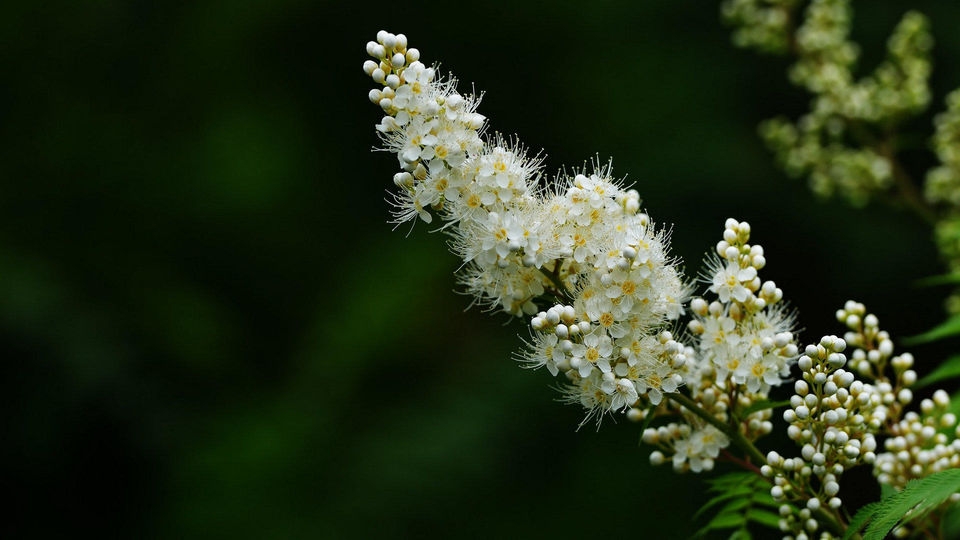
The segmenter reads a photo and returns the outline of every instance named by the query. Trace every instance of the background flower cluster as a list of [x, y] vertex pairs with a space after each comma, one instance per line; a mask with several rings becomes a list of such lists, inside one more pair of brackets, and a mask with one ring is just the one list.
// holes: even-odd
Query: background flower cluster
[[[547, 378], [532, 377], [508, 360], [518, 334], [451, 293], [458, 263], [437, 239], [418, 230], [403, 241], [385, 225], [385, 172], [396, 165], [394, 156], [367, 151], [379, 143], [370, 128], [380, 120], [366, 98], [370, 80], [357, 68], [364, 42], [386, 23], [344, 3], [246, 2], [181, 6], [136, 2], [91, 6], [5, 5], [1, 129], [0, 338], [4, 344], [8, 441], [2, 464], [19, 499], [5, 528], [24, 536], [83, 532], [199, 536], [213, 528], [233, 537], [362, 535], [413, 536], [428, 526], [450, 537], [484, 534], [589, 536], [634, 532], [638, 516], [677, 515], [652, 536], [686, 536], [701, 498], [700, 479], [650, 467], [634, 445], [636, 426], [625, 423], [574, 433], [581, 411], [556, 404]], [[786, 82], [787, 61], [734, 49], [715, 4], [602, 3], [586, 18], [580, 4], [513, 2], [506, 6], [450, 5], [444, 16], [485, 30], [471, 33], [460, 23], [409, 28], [414, 43], [485, 95], [481, 111], [505, 134], [520, 133], [527, 147], [545, 149], [544, 169], [611, 156], [661, 223], [673, 223], [672, 248], [692, 272], [727, 215], [748, 218], [770, 264], [764, 270], [803, 315], [804, 343], [837, 331], [830, 315], [850, 296], [870, 306], [893, 336], [916, 334], [941, 320], [940, 291], [913, 289], [914, 279], [941, 271], [927, 228], [907, 213], [819, 200], [782, 174], [756, 134], [757, 122], [782, 113], [794, 118], [808, 108], [808, 97]], [[946, 2], [920, 1], [911, 5], [933, 20], [933, 103], [960, 85], [960, 38], [945, 21], [960, 21], [960, 10]], [[865, 65], [902, 15], [902, 2], [855, 2], [854, 38], [864, 45]], [[577, 524], [558, 518], [557, 503], [586, 492], [611, 509], [629, 500], [633, 511]], [[918, 358], [940, 359], [945, 353], [928, 346]], [[906, 319], [892, 309], [915, 305]], [[625, 478], [620, 463], [637, 464]]]

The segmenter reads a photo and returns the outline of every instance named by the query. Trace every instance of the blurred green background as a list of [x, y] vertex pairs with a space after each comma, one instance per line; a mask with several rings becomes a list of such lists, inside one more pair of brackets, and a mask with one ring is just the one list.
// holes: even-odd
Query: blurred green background
[[[732, 48], [714, 1], [552, 2], [385, 4], [236, 0], [215, 2], [9, 2], [0, 7], [0, 336], [3, 346], [3, 479], [15, 502], [0, 528], [16, 536], [293, 538], [527, 536], [685, 538], [697, 528], [690, 518], [705, 498], [700, 478], [649, 468], [636, 425], [621, 421], [575, 431], [581, 411], [558, 403], [548, 374], [524, 371], [510, 358], [525, 331], [521, 323], [467, 308], [470, 299], [454, 293], [457, 262], [428, 227], [391, 231], [385, 197], [397, 160], [375, 152], [377, 109], [367, 101], [364, 45], [380, 28], [406, 33], [426, 63], [436, 62], [485, 95], [481, 109], [497, 130], [545, 152], [548, 171], [614, 157], [614, 172], [635, 183], [654, 219], [673, 230], [674, 251], [695, 275], [702, 255], [719, 239], [726, 216], [749, 220], [768, 255], [767, 271], [798, 309], [805, 342], [839, 330], [831, 314], [849, 297], [865, 302], [896, 337], [918, 333], [940, 321], [942, 290], [914, 288], [913, 280], [941, 272], [927, 228], [909, 213], [878, 206], [862, 210], [813, 199], [801, 182], [784, 178], [755, 134], [758, 121], [776, 114], [801, 114], [809, 98], [785, 82], [786, 61]], [[932, 17], [935, 39], [934, 110], [910, 125], [925, 134], [947, 91], [960, 85], [960, 4], [930, 0], [910, 3]], [[854, 36], [865, 49], [864, 66], [871, 67], [906, 4], [895, 0], [858, 1]], [[921, 374], [943, 357], [943, 350], [917, 349]], [[920, 171], [932, 161], [922, 148], [913, 158]]]

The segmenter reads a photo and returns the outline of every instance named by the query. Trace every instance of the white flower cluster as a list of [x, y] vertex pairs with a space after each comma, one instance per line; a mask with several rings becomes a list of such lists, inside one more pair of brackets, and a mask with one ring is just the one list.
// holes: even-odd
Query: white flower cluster
[[942, 164], [928, 172], [925, 187], [925, 195], [928, 201], [935, 203], [947, 203], [955, 209], [960, 207], [960, 90], [955, 90], [946, 97], [947, 110], [937, 115], [934, 122], [936, 130], [932, 141], [938, 157]]
[[367, 46], [367, 52], [376, 59], [365, 62], [364, 71], [383, 88], [371, 90], [370, 100], [380, 105], [386, 115], [377, 127], [388, 150], [396, 154], [402, 169], [393, 179], [401, 191], [395, 195], [395, 218], [398, 223], [419, 218], [428, 223], [433, 221], [432, 210], [453, 227], [455, 248], [472, 269], [463, 280], [489, 304], [497, 305], [514, 314], [535, 311], [532, 300], [552, 285], [538, 269], [555, 254], [548, 253], [538, 239], [549, 235], [543, 198], [538, 196], [538, 161], [527, 157], [521, 148], [512, 149], [500, 138], [488, 143], [480, 135], [486, 119], [476, 112], [478, 97], [458, 94], [454, 79], [440, 80], [434, 70], [419, 62], [419, 50], [407, 47], [406, 36], [382, 31]]
[[906, 352], [895, 356], [893, 342], [888, 333], [879, 329], [879, 320], [875, 315], [867, 313], [864, 304], [853, 301], [847, 301], [843, 309], [836, 311], [836, 319], [849, 329], [844, 335], [845, 341], [855, 348], [850, 359], [849, 367], [859, 375], [873, 381], [878, 391], [883, 397], [883, 405], [891, 410], [890, 417], [898, 418], [903, 406], [912, 401], [912, 394], [908, 387], [916, 381], [917, 375], [912, 368], [914, 361], [912, 354]]
[[777, 53], [787, 52], [791, 45], [791, 37], [789, 33], [793, 9], [799, 0], [727, 0], [722, 4], [721, 12], [725, 21], [734, 26], [733, 41], [736, 46], [746, 48], [753, 48], [762, 52]]
[[[783, 417], [789, 424], [787, 433], [801, 448], [799, 457], [785, 458], [774, 452], [769, 453], [761, 472], [773, 481], [771, 496], [785, 503], [781, 508], [781, 529], [798, 537], [819, 531], [822, 522], [813, 514], [818, 512], [836, 515], [842, 505], [839, 480], [845, 471], [861, 463], [873, 464], [874, 472], [880, 482], [901, 490], [909, 481], [949, 468], [960, 466], [960, 432], [955, 415], [948, 412], [949, 398], [945, 392], [937, 390], [932, 399], [922, 400], [920, 412], [903, 412], [914, 398], [910, 388], [916, 381], [912, 355], [906, 353], [895, 355], [892, 341], [887, 332], [880, 330], [877, 317], [868, 313], [862, 304], [849, 300], [836, 316], [848, 329], [843, 339], [827, 335], [816, 345], [808, 345], [798, 362], [803, 378], [795, 382], [795, 392]], [[849, 344], [853, 348], [849, 361], [843, 353]], [[884, 436], [883, 451], [879, 451], [878, 438]], [[898, 530], [900, 534], [907, 532], [909, 527]]]
[[892, 33], [887, 43], [887, 57], [872, 74], [856, 81], [851, 71], [859, 56], [859, 47], [848, 39], [852, 17], [849, 0], [815, 0], [808, 8], [805, 21], [796, 34], [799, 58], [791, 70], [791, 78], [794, 83], [803, 86], [816, 95], [813, 107], [814, 114], [837, 115], [845, 119], [875, 122], [921, 111], [928, 104], [930, 97], [928, 82], [931, 71], [929, 56], [932, 40], [925, 17], [917, 12], [907, 12]]
[[[709, 262], [706, 278], [710, 285], [708, 290], [718, 298], [710, 302], [698, 297], [689, 302], [693, 318], [687, 327], [696, 340], [696, 346], [688, 348], [686, 355], [690, 360], [683, 365], [682, 374], [692, 400], [700, 410], [727, 426], [734, 420], [737, 430], [751, 442], [773, 430], [770, 408], [743, 414], [753, 404], [765, 400], [771, 386], [780, 384], [789, 374], [789, 367], [799, 354], [791, 331], [792, 317], [783, 307], [782, 292], [773, 281], [761, 282], [757, 272], [766, 265], [762, 246], [749, 244], [751, 229], [749, 223], [727, 219], [723, 236]], [[719, 452], [730, 444], [729, 438], [716, 427], [685, 408], [676, 407], [675, 411], [684, 421], [647, 429], [643, 436], [643, 441], [659, 448], [649, 456], [653, 464], [664, 463], [669, 456], [675, 470], [699, 472], [712, 469]]]
[[908, 353], [893, 355], [893, 344], [887, 332], [880, 330], [876, 316], [867, 313], [863, 304], [850, 301], [836, 315], [851, 330], [844, 335], [857, 348], [850, 361], [850, 367], [861, 375], [874, 381], [872, 389], [876, 397], [879, 423], [887, 436], [883, 445], [886, 451], [877, 454], [874, 471], [880, 482], [901, 490], [911, 480], [921, 478], [939, 471], [960, 466], [960, 429], [955, 415], [949, 412], [950, 398], [943, 390], [936, 390], [931, 398], [920, 401], [920, 411], [903, 412], [913, 399], [911, 388], [918, 378], [912, 367], [915, 359]]
[[[928, 202], [944, 206], [946, 211], [943, 218], [937, 222], [935, 231], [939, 250], [953, 272], [960, 272], [960, 90], [955, 90], [946, 97], [947, 109], [935, 117], [936, 130], [932, 142], [941, 164], [927, 172], [924, 195]], [[948, 310], [953, 313], [960, 313], [960, 292], [955, 291], [948, 300]]]
[[[569, 259], [556, 261], [549, 272], [569, 290], [574, 290], [572, 304], [557, 304], [531, 319], [532, 339], [519, 359], [529, 367], [545, 366], [553, 374], [563, 372], [570, 383], [566, 390], [567, 400], [582, 404], [588, 411], [588, 418], [607, 412], [633, 407], [642, 398], [652, 404], [660, 403], [664, 393], [675, 392], [682, 382], [680, 370], [686, 362], [685, 347], [662, 327], [680, 316], [686, 290], [676, 269], [666, 258], [665, 239], [652, 233], [643, 223], [612, 212], [603, 219], [581, 226], [561, 226], [556, 229], [558, 236], [568, 235], [582, 244], [573, 249]], [[571, 190], [585, 197], [590, 192], [578, 190], [580, 185], [599, 185], [596, 181], [579, 175]], [[574, 210], [573, 220], [581, 212]], [[606, 183], [604, 190], [614, 187]]]
[[[906, 13], [888, 39], [886, 59], [868, 76], [856, 79], [853, 73], [859, 54], [859, 47], [849, 39], [852, 16], [849, 0], [813, 0], [807, 9], [803, 21], [793, 36], [793, 52], [798, 57], [790, 72], [791, 81], [814, 94], [811, 111], [794, 123], [782, 118], [767, 121], [761, 125], [761, 134], [790, 175], [808, 177], [813, 191], [825, 197], [837, 192], [858, 205], [866, 203], [871, 194], [885, 190], [893, 184], [895, 171], [889, 148], [881, 138], [872, 134], [874, 125], [888, 128], [921, 111], [929, 104], [930, 96], [928, 82], [931, 70], [930, 55], [932, 40], [925, 17], [915, 12]], [[860, 146], [850, 146], [850, 140], [856, 141]]]
[[[625, 189], [610, 177], [610, 167], [599, 167], [560, 181], [552, 188], [539, 186], [539, 161], [529, 158], [518, 145], [499, 138], [484, 139], [481, 132], [486, 119], [477, 113], [478, 98], [458, 94], [453, 80], [438, 80], [435, 71], [419, 62], [419, 51], [407, 47], [407, 37], [382, 31], [366, 50], [375, 59], [364, 64], [364, 71], [382, 87], [371, 91], [370, 98], [387, 114], [378, 126], [387, 150], [397, 154], [402, 170], [394, 179], [401, 192], [395, 196], [397, 222], [418, 219], [431, 223], [435, 215], [448, 223], [442, 227], [453, 236], [451, 247], [466, 263], [459, 281], [482, 301], [516, 315], [531, 314], [532, 339], [519, 359], [528, 367], [546, 367], [554, 376], [562, 371], [571, 384], [566, 391], [567, 398], [585, 406], [590, 417], [631, 407], [641, 399], [658, 404], [665, 393], [674, 392], [683, 381], [679, 371], [686, 360], [684, 347], [664, 328], [681, 315], [687, 292], [675, 261], [668, 256], [667, 234], [655, 230], [641, 207], [638, 192]], [[534, 300], [550, 299], [554, 307], [540, 312]]]
[[708, 272], [709, 288], [718, 298], [710, 303], [701, 298], [694, 298], [689, 305], [695, 318], [688, 325], [689, 330], [699, 338], [698, 352], [702, 361], [699, 366], [709, 363], [715, 373], [715, 383], [723, 387], [730, 385], [742, 385], [751, 394], [765, 394], [771, 386], [780, 384], [789, 374], [789, 366], [798, 353], [791, 330], [793, 319], [782, 307], [782, 292], [773, 281], [761, 282], [757, 272], [766, 265], [762, 246], [748, 244], [751, 229], [748, 223], [727, 219], [723, 239], [718, 244]]
[[729, 439], [716, 427], [702, 423], [673, 423], [657, 428], [647, 428], [642, 435], [642, 441], [647, 444], [656, 446], [662, 450], [654, 450], [650, 455], [650, 464], [659, 465], [666, 461], [665, 451], [669, 453], [674, 470], [678, 472], [692, 471], [696, 473], [712, 470], [720, 451], [730, 445]]
[[949, 412], [950, 399], [944, 390], [937, 390], [930, 399], [921, 400], [920, 412], [909, 411], [890, 431], [894, 434], [884, 442], [885, 452], [878, 454], [875, 471], [880, 482], [901, 489], [912, 479], [922, 478], [943, 470], [960, 467], [960, 427], [954, 414]]
[[[795, 392], [783, 417], [789, 423], [787, 435], [801, 446], [800, 458], [784, 458], [774, 451], [768, 452], [767, 463], [760, 469], [764, 476], [774, 479], [771, 494], [775, 500], [799, 504], [801, 509], [795, 513], [789, 504], [781, 508], [781, 529], [798, 534], [815, 533], [821, 524], [810, 515], [824, 507], [835, 511], [841, 507], [839, 478], [844, 471], [860, 463], [874, 463], [877, 444], [873, 434], [882, 426], [884, 416], [873, 414], [880, 404], [878, 395], [867, 385], [856, 380], [853, 374], [843, 369], [847, 361], [843, 353], [847, 343], [835, 336], [824, 336], [817, 345], [808, 345], [798, 362], [803, 378], [795, 382]], [[812, 477], [819, 481], [811, 484]]]
[[[750, 243], [751, 225], [730, 218], [703, 274], [710, 298], [692, 298], [687, 332], [676, 332], [690, 291], [669, 251], [667, 234], [652, 225], [635, 190], [625, 188], [600, 163], [548, 185], [541, 184], [541, 163], [514, 140], [484, 136], [486, 119], [477, 112], [479, 97], [457, 93], [455, 79], [440, 79], [402, 35], [382, 31], [368, 45], [364, 70], [377, 85], [368, 96], [385, 114], [377, 127], [386, 150], [396, 154], [401, 171], [394, 175], [394, 222], [441, 220], [452, 250], [463, 260], [459, 282], [482, 303], [530, 320], [530, 337], [517, 358], [524, 367], [541, 368], [565, 379], [564, 400], [587, 409], [585, 421], [621, 411], [634, 421], [670, 416], [668, 423], [643, 430], [642, 442], [656, 447], [649, 457], [653, 465], [669, 462], [679, 472], [711, 471], [720, 456], [761, 474], [771, 482], [770, 494], [780, 505], [780, 527], [788, 539], [829, 538], [844, 522], [839, 482], [845, 470], [870, 463], [879, 481], [900, 490], [911, 480], [960, 466], [960, 427], [943, 390], [920, 402], [920, 410], [908, 412], [917, 378], [910, 353], [894, 354], [893, 342], [863, 305], [850, 300], [836, 316], [848, 329], [843, 339], [828, 335], [799, 354], [794, 335], [794, 318], [775, 283], [758, 277], [766, 262], [762, 246]], [[791, 79], [815, 95], [813, 110], [796, 123], [773, 121], [762, 129], [791, 172], [808, 175], [819, 192], [839, 191], [858, 203], [889, 185], [896, 175], [887, 142], [874, 140], [859, 150], [846, 145], [877, 124], [893, 124], [922, 109], [928, 101], [930, 39], [923, 16], [908, 12], [889, 39], [887, 60], [868, 77], [855, 81], [851, 73], [860, 52], [850, 40], [850, 0], [811, 0], [802, 24], [793, 35], [791, 17], [798, 0], [726, 0], [724, 10], [739, 44], [773, 52], [788, 50], [798, 55]], [[928, 200], [960, 205], [956, 144], [960, 137], [960, 93], [950, 94], [948, 112], [938, 117], [937, 150], [944, 165], [929, 174]], [[784, 414], [788, 437], [800, 447], [796, 458], [761, 452], [753, 443], [773, 430], [770, 389], [787, 381], [794, 361], [802, 372]], [[955, 248], [942, 250], [960, 262], [960, 217], [939, 224]], [[744, 451], [743, 459], [726, 450], [732, 444]]]

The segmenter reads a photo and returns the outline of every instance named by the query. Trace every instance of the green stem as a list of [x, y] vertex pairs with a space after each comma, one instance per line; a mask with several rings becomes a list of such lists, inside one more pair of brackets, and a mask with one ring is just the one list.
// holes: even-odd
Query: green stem
[[[759, 464], [766, 464], [766, 460], [759, 450], [734, 427], [724, 423], [698, 406], [691, 398], [679, 393], [666, 393], [665, 396], [724, 433], [727, 437], [749, 457]], [[834, 534], [842, 536], [844, 528], [837, 518], [821, 507], [813, 513], [824, 526]]]
[[894, 150], [888, 142], [884, 142], [877, 147], [878, 152], [887, 159], [891, 165], [894, 182], [903, 203], [931, 226], [937, 222], [936, 213], [924, 200], [922, 195], [913, 180], [896, 157]]
[[739, 430], [723, 422], [702, 409], [691, 398], [679, 393], [665, 393], [667, 397], [682, 406], [695, 415], [715, 427], [727, 436], [731, 442], [742, 450], [759, 465], [766, 464], [766, 459], [755, 446], [740, 433]]
[[549, 271], [543, 266], [539, 267], [539, 271], [546, 277], [548, 278], [555, 288], [556, 296], [560, 299], [568, 303], [573, 303], [573, 298], [570, 292], [560, 278], [559, 273], [560, 262], [555, 260], [553, 270]]

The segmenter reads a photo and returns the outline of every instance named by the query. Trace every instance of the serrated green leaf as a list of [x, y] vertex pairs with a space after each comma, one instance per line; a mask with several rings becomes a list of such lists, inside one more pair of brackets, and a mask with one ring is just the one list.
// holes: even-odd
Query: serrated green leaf
[[741, 498], [749, 503], [750, 489], [745, 490], [735, 490], [727, 491], [713, 498], [706, 503], [695, 513], [694, 520], [699, 519], [699, 517], [712, 508], [722, 503], [735, 498]]
[[746, 516], [748, 520], [774, 529], [779, 530], [779, 523], [780, 519], [779, 515], [773, 513], [765, 510], [752, 508], [747, 512]]
[[750, 506], [751, 502], [749, 498], [744, 497], [740, 497], [733, 500], [727, 503], [718, 513], [718, 515], [736, 513], [741, 510]]
[[746, 520], [743, 514], [736, 512], [732, 512], [728, 513], [721, 513], [714, 517], [707, 525], [708, 528], [713, 530], [731, 528], [740, 527], [746, 524]]
[[844, 538], [848, 539], [865, 526], [864, 540], [881, 540], [898, 524], [911, 521], [925, 515], [946, 501], [951, 495], [960, 491], [960, 469], [951, 469], [936, 473], [925, 478], [909, 482], [904, 490], [864, 507], [858, 512], [849, 525]]
[[849, 540], [862, 529], [866, 526], [869, 521], [873, 518], [876, 511], [880, 504], [879, 502], [873, 502], [862, 507], [851, 520], [843, 537], [842, 540]]
[[906, 338], [903, 340], [905, 344], [910, 345], [927, 343], [939, 340], [956, 335], [960, 335], [960, 315], [953, 315], [944, 322], [932, 329], [922, 334]]
[[880, 494], [881, 500], [894, 495], [899, 492], [894, 487], [888, 484], [880, 484], [880, 490], [881, 490]]
[[753, 503], [776, 509], [778, 510], [782, 503], [777, 502], [770, 494], [768, 489], [758, 489], [754, 494], [752, 498]]
[[743, 528], [746, 524], [746, 519], [744, 515], [739, 513], [722, 513], [717, 515], [694, 535], [694, 537], [702, 537], [710, 531], [734, 528]]
[[763, 400], [754, 403], [747, 407], [742, 411], [740, 413], [741, 417], [745, 417], [756, 412], [768, 409], [774, 409], [787, 406], [791, 403], [788, 401], [781, 401]]
[[949, 358], [938, 366], [935, 370], [917, 381], [913, 386], [914, 389], [923, 388], [933, 383], [948, 379], [955, 377], [960, 377], [960, 354]]
[[741, 486], [750, 482], [750, 481], [756, 477], [751, 473], [745, 472], [733, 472], [708, 480], [707, 483], [711, 485], [711, 489], [726, 489], [731, 486]]
[[731, 537], [736, 538], [751, 538], [747, 526], [753, 521], [763, 526], [778, 527], [779, 517], [769, 510], [780, 507], [770, 495], [767, 482], [762, 478], [750, 472], [732, 472], [706, 482], [710, 485], [707, 491], [717, 494], [696, 513], [695, 520], [711, 509], [721, 506], [714, 517], [698, 531], [696, 536], [700, 537], [713, 530], [737, 528]]

